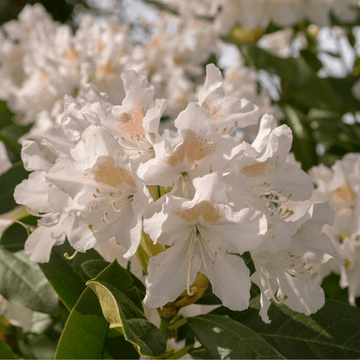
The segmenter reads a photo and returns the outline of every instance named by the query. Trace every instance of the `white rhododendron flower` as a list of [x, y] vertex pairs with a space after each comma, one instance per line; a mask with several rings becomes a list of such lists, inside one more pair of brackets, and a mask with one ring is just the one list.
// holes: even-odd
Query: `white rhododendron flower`
[[258, 123], [259, 112], [258, 112], [259, 108], [246, 99], [242, 99], [226, 96], [222, 87], [223, 83], [223, 78], [219, 69], [214, 64], [209, 64], [207, 67], [206, 78], [204, 86], [199, 93], [199, 102], [201, 106], [208, 110], [210, 115], [216, 124], [216, 133], [223, 134], [228, 133], [235, 127], [243, 128], [249, 125], [253, 125]]
[[32, 172], [27, 179], [17, 186], [14, 193], [14, 197], [17, 203], [25, 205], [30, 213], [41, 218], [38, 222], [38, 226], [29, 236], [25, 244], [25, 251], [31, 260], [41, 263], [49, 261], [51, 249], [55, 245], [59, 245], [64, 243], [66, 234], [65, 223], [67, 217], [66, 212], [69, 211], [68, 205], [71, 200], [69, 196], [59, 189], [49, 184], [45, 177], [53, 165], [57, 156], [64, 157], [68, 156], [67, 151], [63, 152], [63, 147], [66, 137], [60, 129], [54, 129], [55, 131], [44, 136], [42, 150], [35, 141], [23, 141], [23, 148], [21, 153], [25, 169]]
[[239, 23], [244, 26], [254, 29], [258, 27], [265, 27], [272, 21], [281, 26], [295, 25], [306, 19], [313, 23], [323, 26], [330, 25], [330, 12], [344, 22], [354, 21], [356, 18], [356, 12], [352, 8], [358, 5], [358, 0], [344, 0], [339, 2], [338, 0], [255, 0], [251, 1], [245, 0], [220, 0], [210, 1], [198, 0], [194, 2], [190, 8], [188, 5], [186, 13], [183, 9], [185, 5], [176, 4], [171, 0], [165, 0], [189, 17], [189, 13], [202, 16], [207, 16], [215, 18], [216, 31], [222, 34], [227, 34], [235, 23]]
[[147, 294], [144, 303], [150, 307], [157, 307], [165, 305], [168, 301], [174, 301], [186, 288], [189, 295], [193, 292], [191, 285], [194, 281], [198, 271], [206, 275], [212, 284], [214, 293], [222, 300], [224, 305], [233, 310], [243, 310], [248, 306], [250, 285], [249, 271], [242, 259], [233, 253], [239, 254], [260, 247], [262, 240], [262, 235], [266, 230], [266, 221], [261, 213], [245, 208], [237, 212], [233, 209], [226, 196], [226, 186], [219, 174], [213, 173], [193, 181], [196, 192], [194, 199], [190, 201], [170, 195], [166, 195], [162, 205], [162, 210], [144, 220], [144, 231], [149, 234], [152, 240], [171, 247], [156, 256], [151, 258], [148, 269], [149, 275], [146, 280]]
[[169, 141], [165, 140], [155, 146], [156, 157], [139, 167], [139, 173], [145, 180], [148, 184], [156, 184], [169, 187], [175, 184], [183, 188], [184, 195], [190, 194], [194, 189], [192, 185], [192, 180], [196, 177], [204, 175], [213, 171], [221, 170], [226, 163], [227, 159], [231, 157], [231, 150], [240, 142], [230, 136], [223, 137], [215, 133], [216, 125], [206, 109], [199, 106], [195, 103], [190, 103], [187, 109], [181, 112], [175, 121], [175, 125], [178, 130], [180, 137], [180, 141], [177, 145], [172, 146]]
[[339, 272], [339, 266], [336, 262], [335, 264], [337, 268], [333, 268], [333, 270], [340, 273], [341, 277], [340, 282], [340, 286], [344, 288], [348, 287], [349, 293], [349, 301], [354, 307], [356, 304], [355, 299], [360, 296], [360, 231], [357, 231], [350, 236], [344, 234], [342, 242], [337, 248], [338, 253], [340, 254], [341, 258], [345, 260], [345, 263], [341, 266]]
[[131, 169], [131, 165], [124, 160], [124, 153], [120, 145], [112, 135], [103, 128], [92, 125], [82, 133], [82, 139], [71, 152], [73, 160], [62, 158], [57, 163], [46, 175], [46, 179], [67, 194], [73, 199], [72, 210], [67, 220], [68, 238], [73, 247], [78, 251], [85, 251], [109, 240], [113, 237], [128, 250], [127, 257], [134, 254], [140, 241], [142, 225], [141, 220], [144, 209], [151, 199], [150, 195], [145, 185]]
[[[265, 320], [270, 298], [286, 295], [290, 308], [309, 314], [322, 306], [324, 298], [315, 275], [320, 271], [320, 265], [339, 259], [327, 236], [320, 233], [322, 226], [331, 222], [331, 212], [326, 204], [316, 204], [296, 221], [291, 221], [298, 202], [308, 200], [311, 196], [313, 188], [310, 178], [289, 155], [292, 141], [292, 132], [286, 125], [278, 126], [273, 116], [267, 114], [262, 117], [257, 135], [251, 144], [234, 137], [237, 128], [257, 125], [259, 109], [248, 100], [227, 96], [223, 89], [224, 80], [218, 68], [208, 64], [205, 83], [199, 93], [199, 102], [192, 101], [179, 113], [174, 122], [176, 132], [168, 130], [160, 137], [159, 124], [167, 104], [166, 99], [154, 100], [155, 88], [145, 77], [130, 69], [121, 75], [125, 96], [120, 105], [111, 103], [105, 93], [101, 93], [91, 84], [83, 86], [76, 98], [68, 96], [64, 99], [64, 112], [59, 124], [47, 130], [43, 135], [40, 147], [36, 142], [27, 140], [23, 142], [22, 158], [26, 169], [34, 172], [15, 189], [15, 201], [27, 206], [30, 212], [41, 217], [39, 225], [26, 241], [25, 249], [30, 259], [39, 262], [48, 262], [52, 246], [64, 243], [66, 236], [75, 251], [85, 252], [90, 249], [121, 248], [124, 259], [132, 258], [144, 238], [143, 230], [160, 249], [150, 257], [147, 269], [145, 306], [159, 307], [175, 301], [185, 290], [190, 298], [198, 291], [193, 284], [198, 274], [203, 274], [211, 282], [214, 293], [232, 310], [244, 310], [249, 305], [251, 278], [262, 290], [262, 315]], [[256, 269], [252, 277], [240, 255], [247, 251], [251, 253]], [[319, 298], [312, 303], [306, 297], [311, 293]], [[303, 294], [294, 300], [294, 295], [298, 290]], [[303, 275], [292, 281], [294, 273]]]
[[[333, 226], [324, 226], [324, 231], [330, 238], [334, 246], [345, 263], [331, 262], [324, 272], [326, 276], [331, 270], [341, 275], [340, 285], [343, 287], [349, 287], [349, 302], [355, 306], [355, 298], [360, 296], [360, 282], [359, 273], [360, 265], [358, 253], [359, 253], [360, 211], [360, 154], [349, 153], [340, 160], [336, 161], [332, 168], [330, 169], [323, 165], [317, 167], [313, 167], [310, 171], [313, 181], [317, 186], [312, 197], [308, 202], [321, 201], [328, 201], [335, 212], [335, 220]], [[300, 214], [302, 209], [297, 209]]]
[[238, 98], [243, 98], [248, 100], [259, 108], [259, 113], [260, 117], [266, 114], [273, 115], [277, 119], [281, 119], [283, 116], [282, 112], [277, 105], [272, 105], [269, 91], [265, 88], [261, 87], [259, 93], [258, 74], [254, 69], [245, 66], [243, 57], [239, 54], [230, 68], [224, 71], [224, 80], [222, 86], [226, 95]]
[[294, 164], [287, 161], [287, 157], [291, 148], [292, 138], [291, 130], [285, 125], [276, 128], [276, 122], [272, 116], [266, 115], [261, 120], [259, 132], [251, 146], [244, 142], [239, 147], [239, 154], [232, 163], [230, 168], [234, 169], [225, 176], [232, 189], [233, 196], [242, 195], [243, 199], [249, 206], [266, 214], [270, 221], [284, 220], [292, 215], [292, 211], [281, 205], [291, 198], [294, 201], [301, 201], [309, 199], [311, 197], [313, 186], [308, 175]]
[[155, 143], [159, 142], [161, 138], [158, 132], [160, 119], [167, 103], [165, 99], [153, 99], [155, 91], [154, 87], [148, 83], [146, 77], [138, 74], [134, 70], [130, 70], [123, 73], [121, 77], [125, 90], [126, 96], [121, 105], [113, 105], [107, 99], [104, 93], [99, 93], [92, 85], [85, 85], [81, 90], [77, 100], [66, 96], [65, 103], [65, 110], [62, 122], [63, 125], [70, 129], [76, 138], [80, 138], [83, 131], [92, 124], [100, 125], [105, 128], [117, 138], [123, 149], [127, 158], [140, 162], [144, 162], [154, 157], [154, 151], [153, 147]]
[[270, 228], [264, 237], [263, 245], [250, 253], [255, 265], [256, 271], [251, 278], [261, 289], [261, 309], [260, 314], [265, 322], [269, 322], [267, 311], [271, 299], [278, 303], [283, 302], [293, 310], [309, 315], [315, 312], [323, 306], [325, 301], [323, 291], [317, 278], [318, 272], [321, 265], [334, 258], [340, 258], [327, 235], [321, 231], [324, 224], [332, 224], [334, 216], [332, 208], [327, 203], [318, 203], [313, 205], [303, 217], [294, 222], [287, 222], [285, 227], [282, 223], [277, 224]]
[[[266, 333], [270, 322], [275, 334], [283, 330], [284, 314], [294, 328], [285, 341], [295, 340], [308, 329], [322, 347], [320, 353], [333, 355], [328, 339], [344, 316], [348, 324], [355, 317], [360, 299], [360, 153], [348, 153], [359, 149], [360, 123], [360, 40], [360, 0], [208, 0], [84, 1], [84, 6], [66, 0], [65, 12], [47, 11], [40, 0], [36, 5], [24, 5], [15, 19], [0, 25], [0, 186], [0, 270], [5, 273], [0, 280], [0, 349], [15, 358], [46, 358], [92, 352], [118, 358], [125, 352], [131, 357], [168, 358], [201, 357], [204, 349], [214, 358], [256, 357], [290, 358], [309, 353], [306, 341], [290, 351], [269, 341], [249, 337], [247, 350], [235, 339], [244, 324], [258, 333]], [[80, 323], [83, 335], [105, 335], [95, 344], [68, 342], [72, 325]], [[42, 281], [46, 278], [57, 293], [59, 302], [50, 308], [42, 306], [48, 302]], [[331, 344], [352, 354], [357, 351], [352, 334], [344, 341], [338, 336]], [[42, 280], [17, 269], [25, 269], [32, 261], [38, 263], [45, 276]], [[14, 282], [22, 285], [16, 295], [24, 307], [13, 306], [11, 290]], [[115, 330], [120, 330], [126, 350], [113, 347]], [[28, 258], [18, 259], [11, 254], [22, 249]]]

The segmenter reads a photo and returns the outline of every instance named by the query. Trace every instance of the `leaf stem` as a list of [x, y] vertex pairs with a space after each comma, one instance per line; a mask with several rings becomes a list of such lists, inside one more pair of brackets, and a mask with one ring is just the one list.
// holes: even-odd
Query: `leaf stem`
[[179, 350], [175, 352], [166, 359], [178, 359], [187, 354], [190, 349], [195, 345], [193, 344], [189, 345], [188, 345]]
[[171, 325], [168, 325], [168, 329], [171, 330], [169, 331], [177, 329], [182, 326], [186, 324], [188, 320], [186, 319], [188, 318], [182, 318], [182, 319], [178, 321]]
[[160, 331], [163, 335], [166, 340], [167, 340], [169, 336], [170, 330], [168, 325], [171, 319], [171, 317], [167, 317], [161, 316], [161, 321], [159, 329]]
[[182, 318], [183, 317], [179, 314], [176, 314], [171, 320], [169, 323], [169, 325], [172, 325], [176, 322]]

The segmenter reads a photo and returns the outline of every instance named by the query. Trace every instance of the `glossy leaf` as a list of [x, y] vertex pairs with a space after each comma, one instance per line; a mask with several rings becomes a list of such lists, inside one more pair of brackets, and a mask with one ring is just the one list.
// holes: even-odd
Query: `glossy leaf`
[[96, 260], [89, 260], [84, 262], [81, 266], [82, 268], [89, 278], [94, 278], [107, 267], [110, 263], [104, 260], [94, 259]]
[[[16, 252], [24, 249], [25, 242], [28, 237], [28, 233], [25, 228], [25, 227], [18, 223], [14, 223], [8, 227], [3, 233], [1, 237], [0, 242], [3, 248], [11, 252]], [[36, 227], [37, 223], [37, 218], [33, 216], [27, 216], [19, 220], [23, 223], [31, 226]]]
[[3, 214], [12, 210], [19, 205], [15, 201], [13, 197], [14, 190], [17, 185], [27, 178], [29, 173], [24, 168], [22, 162], [17, 162], [6, 172], [0, 176], [0, 190], [1, 188], [0, 197], [0, 214]]
[[[132, 347], [128, 347], [124, 338], [119, 332], [109, 329], [109, 325], [103, 316], [99, 302], [95, 294], [88, 288], [87, 288], [80, 297], [78, 302], [71, 312], [59, 342], [55, 358], [58, 359], [80, 359], [84, 358], [89, 359], [118, 358], [139, 358], [136, 350]], [[125, 344], [126, 351], [123, 350]]]
[[[139, 280], [136, 276], [126, 269], [122, 268], [119, 264], [114, 262], [111, 267], [110, 266], [107, 273], [108, 275], [108, 282], [112, 283], [114, 280], [112, 277], [116, 278], [127, 279], [127, 284], [137, 287], [138, 293], [134, 296], [139, 297], [140, 295], [140, 301], [145, 297], [146, 291], [145, 285]], [[95, 260], [89, 260], [85, 262], [81, 265], [86, 274], [91, 278], [94, 278], [102, 271], [111, 264], [103, 260]], [[122, 284], [118, 284], [114, 285], [122, 287]], [[111, 274], [112, 271], [114, 271], [114, 275]], [[139, 301], [139, 299], [136, 299], [135, 302]]]
[[[111, 285], [119, 290], [135, 304], [142, 313], [143, 311], [142, 298], [140, 293], [137, 287], [138, 284], [136, 280], [140, 281], [135, 277], [136, 281], [127, 270], [121, 267], [117, 260], [114, 260], [96, 279], [103, 282], [107, 283]], [[142, 287], [145, 288], [145, 286], [141, 283]]]
[[[98, 299], [95, 294], [90, 288], [86, 288], [71, 312], [59, 342], [56, 354], [56, 359], [83, 358], [93, 359], [124, 358], [139, 358], [139, 355], [132, 345], [125, 340], [124, 336], [114, 329], [109, 329], [109, 324], [105, 319]], [[97, 276], [96, 280], [106, 280], [110, 277], [114, 276], [123, 275], [120, 265], [113, 263]]]
[[98, 254], [95, 250], [91, 249], [84, 253], [78, 253], [73, 260], [67, 260], [64, 256], [65, 253], [71, 254], [75, 251], [67, 241], [62, 246], [54, 246], [51, 253], [50, 260], [48, 263], [38, 264], [48, 280], [59, 296], [61, 300], [70, 311], [73, 308], [82, 293], [86, 288], [85, 283], [89, 278], [81, 267], [81, 264], [88, 260], [95, 259], [103, 260], [100, 254]]
[[3, 297], [17, 305], [27, 307], [35, 311], [47, 313], [54, 313], [58, 302], [58, 297], [38, 267], [37, 263], [30, 261], [24, 251], [12, 253], [0, 247], [0, 293]]
[[185, 341], [185, 345], [193, 345], [193, 346], [188, 352], [193, 358], [198, 359], [212, 359], [211, 353], [206, 349], [206, 347], [197, 341], [193, 332], [190, 328], [188, 324], [186, 324], [189, 329], [186, 335]]
[[242, 324], [228, 317], [210, 314], [188, 318], [188, 324], [198, 340], [211, 354], [213, 358], [244, 359], [284, 359], [284, 357], [260, 336]]
[[224, 307], [221, 307], [212, 311], [213, 314], [222, 315], [226, 315], [248, 327], [263, 337], [266, 341], [280, 352], [287, 358], [298, 359], [312, 358], [310, 359], [355, 358], [360, 358], [360, 309], [335, 300], [327, 299], [324, 306], [316, 313], [309, 316], [290, 310], [285, 304], [279, 305], [272, 304], [269, 309], [268, 314], [272, 324], [265, 324], [259, 315], [259, 311], [260, 307], [259, 298], [251, 300], [249, 309], [242, 312], [234, 312]]
[[131, 343], [126, 340], [124, 336], [114, 329], [109, 328], [105, 339], [104, 346], [104, 351], [102, 357], [104, 359], [118, 359], [119, 357], [129, 359], [139, 359], [140, 357], [139, 353], [137, 352], [135, 348]]
[[122, 332], [127, 340], [136, 346], [141, 356], [150, 356], [154, 357], [161, 356], [166, 350], [166, 342], [162, 334], [156, 326], [147, 320], [143, 313], [126, 295], [115, 287], [105, 282], [91, 280], [87, 284], [96, 294], [99, 300], [105, 318], [110, 323], [110, 327]]

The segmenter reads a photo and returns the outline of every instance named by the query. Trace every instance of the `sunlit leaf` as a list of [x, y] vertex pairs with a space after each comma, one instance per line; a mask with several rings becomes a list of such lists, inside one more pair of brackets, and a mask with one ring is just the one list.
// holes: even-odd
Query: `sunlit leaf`
[[137, 347], [139, 354], [145, 356], [161, 356], [166, 350], [166, 342], [162, 334], [155, 325], [148, 321], [143, 313], [126, 295], [112, 285], [104, 282], [92, 280], [88, 282], [89, 287], [95, 292], [99, 300], [104, 316], [109, 323], [111, 327], [123, 333], [126, 339]]
[[[109, 266], [106, 273], [107, 278], [103, 281], [111, 282], [110, 283], [117, 287], [121, 287], [125, 288], [124, 284], [134, 286], [137, 290], [134, 296], [133, 301], [139, 305], [139, 308], [143, 309], [140, 304], [142, 299], [145, 297], [146, 291], [145, 285], [133, 274], [129, 271], [123, 268], [115, 261], [110, 267], [110, 263], [103, 260], [93, 259], [95, 260], [89, 260], [85, 262], [81, 265], [86, 274], [91, 278], [95, 278], [99, 273]], [[121, 283], [120, 283], [116, 280], [121, 280]], [[105, 274], [102, 275], [105, 276]]]
[[[56, 359], [71, 358], [105, 359], [118, 358], [139, 358], [139, 355], [132, 345], [124, 339], [124, 336], [114, 329], [109, 329], [109, 324], [104, 317], [102, 311], [99, 301], [95, 294], [90, 288], [86, 288], [80, 297], [76, 305], [72, 310], [69, 317], [57, 348]], [[97, 276], [96, 280], [107, 279], [113, 276], [122, 275], [121, 269], [120, 265], [113, 264]], [[129, 283], [126, 280], [124, 284], [127, 287]], [[138, 312], [139, 308], [134, 305]]]

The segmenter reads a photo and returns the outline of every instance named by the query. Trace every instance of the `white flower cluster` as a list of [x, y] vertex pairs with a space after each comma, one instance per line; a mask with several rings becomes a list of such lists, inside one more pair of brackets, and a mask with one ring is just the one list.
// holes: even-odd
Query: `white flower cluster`
[[[41, 5], [37, 4], [33, 6], [27, 5], [20, 14], [18, 20], [5, 23], [0, 34], [0, 98], [8, 102], [9, 107], [17, 114], [23, 123], [36, 122], [40, 132], [54, 124], [60, 122], [63, 106], [63, 96], [67, 94], [75, 96], [84, 84], [91, 83], [100, 91], [106, 92], [110, 101], [114, 104], [120, 104], [125, 96], [119, 74], [128, 69], [133, 69], [147, 76], [160, 95], [166, 97], [170, 103], [167, 109], [167, 115], [176, 114], [185, 108], [188, 101], [195, 99], [196, 83], [189, 79], [189, 74], [194, 80], [203, 78], [204, 72], [202, 65], [209, 57], [211, 53], [219, 54], [218, 38], [214, 32], [211, 22], [187, 18], [164, 16], [159, 19], [153, 35], [145, 46], [136, 45], [128, 40], [129, 25], [113, 17], [106, 18], [106, 27], [102, 28], [91, 15], [86, 15], [74, 36], [70, 27], [53, 21]], [[173, 29], [168, 29], [170, 22]]]
[[239, 23], [252, 29], [259, 27], [265, 27], [272, 21], [281, 26], [286, 26], [295, 25], [306, 19], [313, 23], [322, 26], [330, 26], [330, 13], [333, 12], [336, 17], [345, 22], [356, 20], [357, 15], [353, 8], [359, 5], [359, 0], [256, 0], [195, 0], [197, 1], [186, 0], [181, 2], [173, 0], [164, 0], [169, 6], [175, 8], [182, 14], [186, 16], [193, 14], [200, 17], [211, 17], [215, 18], [216, 28], [220, 33], [227, 33], [235, 23]]
[[[20, 14], [18, 20], [5, 23], [0, 32], [0, 98], [6, 101], [10, 109], [17, 114], [17, 119], [21, 124], [36, 122], [24, 139], [41, 139], [43, 132], [50, 127], [61, 122], [64, 106], [64, 95], [70, 95], [76, 98], [81, 88], [88, 83], [93, 84], [99, 92], [106, 92], [110, 102], [115, 105], [121, 104], [125, 96], [120, 76], [121, 72], [132, 69], [147, 77], [150, 83], [154, 86], [159, 97], [168, 99], [168, 104], [163, 114], [174, 120], [179, 112], [185, 109], [189, 101], [195, 101], [204, 77], [204, 65], [212, 55], [220, 56], [220, 39], [213, 22], [191, 16], [176, 16], [161, 14], [152, 34], [145, 45], [136, 45], [128, 40], [129, 30], [128, 24], [113, 17], [106, 17], [106, 27], [102, 28], [91, 15], [86, 15], [74, 35], [70, 26], [54, 22], [41, 5], [37, 4], [33, 6], [27, 5]], [[261, 112], [273, 114], [277, 118], [281, 118], [281, 112], [271, 104], [271, 99], [267, 90], [263, 89], [258, 93], [257, 72], [245, 66], [240, 56], [232, 68], [225, 75], [224, 89], [228, 95], [245, 97], [259, 105]]]
[[[339, 258], [328, 236], [320, 231], [324, 224], [332, 224], [334, 214], [328, 203], [315, 203], [297, 221], [292, 221], [293, 211], [283, 205], [291, 199], [294, 203], [310, 199], [313, 187], [310, 177], [288, 157], [292, 141], [292, 132], [286, 125], [278, 126], [272, 115], [263, 115], [258, 133], [252, 144], [235, 138], [235, 129], [258, 123], [258, 107], [247, 100], [226, 96], [222, 87], [223, 79], [219, 69], [211, 64], [207, 66], [206, 80], [197, 101], [190, 102], [175, 120], [176, 133], [159, 134], [159, 122], [167, 104], [166, 99], [154, 100], [155, 88], [147, 82], [146, 77], [131, 70], [124, 72], [121, 76], [126, 96], [121, 105], [114, 105], [90, 84], [83, 87], [76, 99], [67, 96], [65, 103], [65, 113], [60, 124], [46, 131], [40, 145], [30, 140], [23, 142], [22, 158], [26, 169], [34, 172], [16, 188], [14, 196], [18, 203], [26, 205], [32, 213], [41, 217], [39, 225], [26, 241], [25, 250], [31, 259], [38, 262], [48, 262], [52, 245], [62, 244], [67, 238], [76, 251], [83, 252], [114, 239], [126, 249], [126, 259], [135, 254], [140, 243], [142, 231], [149, 235], [152, 241], [164, 245], [164, 251], [150, 258], [146, 281], [147, 293], [143, 303], [150, 307], [159, 307], [175, 300], [185, 289], [190, 297], [198, 290], [192, 286], [199, 271], [210, 280], [215, 294], [232, 310], [242, 310], [248, 308], [251, 280], [261, 288], [262, 318], [268, 322], [267, 311], [270, 301], [283, 302], [294, 310], [309, 314], [318, 310], [324, 303], [324, 297], [317, 275], [323, 264]], [[252, 277], [240, 254], [250, 251], [256, 270]], [[162, 196], [153, 198], [154, 190], [159, 188]]]
[[37, 4], [33, 6], [27, 5], [20, 14], [17, 21], [11, 21], [3, 25], [3, 30], [0, 34], [1, 52], [0, 58], [1, 66], [0, 77], [1, 85], [1, 98], [7, 101], [14, 112], [22, 114], [25, 122], [33, 122], [41, 111], [56, 112], [55, 103], [61, 102], [57, 108], [57, 112], [62, 110], [62, 99], [64, 94], [75, 94], [82, 86], [90, 81], [101, 91], [106, 91], [110, 99], [116, 103], [120, 103], [124, 94], [123, 89], [118, 79], [121, 72], [127, 69], [127, 64], [132, 57], [133, 47], [127, 40], [127, 25], [119, 23], [115, 18], [107, 18], [107, 29], [102, 29], [91, 16], [86, 16], [74, 36], [70, 27], [54, 22], [41, 5]]
[[[344, 288], [348, 287], [349, 291], [349, 302], [355, 306], [355, 299], [360, 296], [360, 186], [360, 154], [349, 153], [335, 163], [330, 169], [323, 165], [317, 167], [313, 167], [310, 171], [311, 178], [317, 186], [311, 199], [302, 205], [302, 207], [306, 206], [309, 202], [324, 201], [328, 201], [335, 212], [335, 221], [333, 226], [324, 226], [324, 233], [328, 235], [337, 251], [346, 262], [342, 264], [331, 260], [323, 270], [323, 277], [332, 271], [341, 275], [340, 285]], [[297, 211], [301, 214], [301, 208]]]

